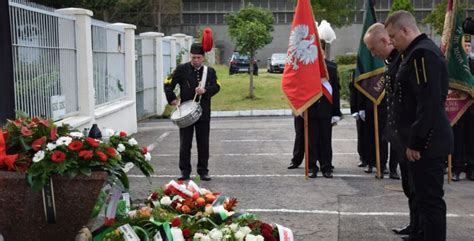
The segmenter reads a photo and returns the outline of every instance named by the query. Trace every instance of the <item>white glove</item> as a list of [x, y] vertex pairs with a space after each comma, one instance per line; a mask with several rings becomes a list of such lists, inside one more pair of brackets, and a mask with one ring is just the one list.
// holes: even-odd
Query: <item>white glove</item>
[[334, 124], [338, 124], [336, 123], [342, 119], [338, 116], [332, 116], [331, 120], [331, 124], [336, 125]]
[[360, 117], [358, 112], [355, 112], [351, 114], [353, 118], [356, 118], [354, 119], [359, 120]]
[[366, 111], [363, 110], [359, 111], [359, 115], [362, 120], [365, 121], [366, 117], [365, 112]]

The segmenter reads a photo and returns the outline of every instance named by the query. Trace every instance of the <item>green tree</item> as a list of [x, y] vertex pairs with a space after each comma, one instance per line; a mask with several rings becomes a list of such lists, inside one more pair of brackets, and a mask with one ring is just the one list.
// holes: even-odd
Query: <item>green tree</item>
[[394, 0], [394, 2], [392, 4], [389, 14], [391, 14], [396, 11], [403, 10], [410, 12], [410, 13], [414, 14], [414, 8], [410, 1], [408, 0]]
[[230, 35], [232, 40], [235, 44], [235, 48], [239, 53], [250, 57], [249, 74], [250, 78], [249, 87], [249, 93], [248, 98], [255, 98], [254, 94], [253, 75], [253, 69], [254, 67], [252, 63], [255, 59], [256, 52], [272, 41], [271, 33], [273, 30], [274, 19], [272, 14], [267, 10], [255, 7], [250, 4], [249, 5], [237, 12], [226, 15], [225, 19], [228, 25]]
[[[423, 23], [428, 24], [430, 24], [435, 30], [437, 34], [442, 35], [443, 30], [444, 26], [445, 17], [447, 9], [448, 0], [443, 0], [441, 3], [437, 4], [434, 10], [423, 19]], [[465, 12], [466, 6], [467, 8], [466, 4], [459, 4], [459, 1], [456, 7], [456, 11], [461, 11]]]
[[350, 17], [354, 14], [355, 6], [355, 1], [351, 0], [311, 0], [311, 3], [314, 17], [316, 21], [320, 22], [323, 20], [325, 20], [332, 24], [331, 25], [336, 27], [340, 27], [344, 25], [351, 24], [353, 19]]

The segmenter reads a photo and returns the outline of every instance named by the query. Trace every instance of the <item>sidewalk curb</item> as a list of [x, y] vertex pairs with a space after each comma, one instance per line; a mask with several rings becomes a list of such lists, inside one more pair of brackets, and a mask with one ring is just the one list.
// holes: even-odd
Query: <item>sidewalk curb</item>
[[[211, 111], [211, 117], [249, 117], [270, 116], [291, 116], [292, 114], [292, 110], [290, 109], [276, 109], [274, 110], [250, 110], [228, 111]], [[348, 108], [342, 108], [341, 111], [343, 115], [349, 115], [350, 113], [350, 109]]]

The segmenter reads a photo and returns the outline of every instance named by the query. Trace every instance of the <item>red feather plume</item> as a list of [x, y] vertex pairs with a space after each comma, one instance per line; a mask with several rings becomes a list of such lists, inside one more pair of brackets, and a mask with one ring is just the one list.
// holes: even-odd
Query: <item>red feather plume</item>
[[212, 32], [211, 28], [208, 27], [203, 30], [202, 42], [202, 46], [205, 52], [207, 52], [211, 51], [213, 44]]

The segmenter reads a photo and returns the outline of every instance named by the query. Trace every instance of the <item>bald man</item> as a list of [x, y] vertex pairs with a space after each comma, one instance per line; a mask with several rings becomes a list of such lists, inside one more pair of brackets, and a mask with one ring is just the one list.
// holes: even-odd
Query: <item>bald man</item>
[[[363, 40], [367, 47], [371, 52], [373, 56], [383, 59], [386, 65], [386, 70], [384, 73], [383, 77], [385, 81], [386, 91], [387, 108], [388, 112], [387, 117], [387, 125], [385, 129], [385, 133], [386, 137], [390, 143], [390, 165], [391, 177], [394, 168], [396, 172], [396, 169], [399, 157], [403, 152], [400, 147], [400, 142], [397, 138], [396, 127], [400, 110], [397, 99], [396, 93], [400, 83], [395, 82], [396, 75], [401, 59], [398, 52], [394, 47], [390, 40], [389, 36], [383, 24], [379, 23], [376, 23], [368, 28]], [[415, 205], [415, 199], [413, 190], [410, 188], [408, 174], [407, 163], [406, 159], [402, 159], [400, 163], [400, 168], [402, 179], [402, 186], [408, 201], [410, 212], [410, 223], [401, 228], [396, 228], [392, 230], [397, 234], [408, 235], [411, 233], [415, 234], [419, 231], [417, 219], [418, 221]]]
[[448, 91], [448, 71], [444, 57], [437, 45], [418, 29], [416, 21], [413, 15], [406, 11], [397, 11], [388, 17], [385, 23], [385, 27], [394, 46], [398, 50], [402, 57], [399, 69], [396, 75], [395, 82], [400, 85], [395, 95], [398, 96], [397, 101], [401, 111], [396, 114], [398, 119], [395, 130], [400, 141], [400, 146], [404, 152], [404, 157], [408, 163], [408, 170], [411, 178], [410, 187], [413, 187], [415, 194], [415, 204], [420, 215], [422, 235], [410, 239], [435, 241], [446, 239], [446, 205], [444, 199], [443, 183], [444, 179], [444, 164], [448, 156], [453, 150], [453, 134], [444, 106]]

